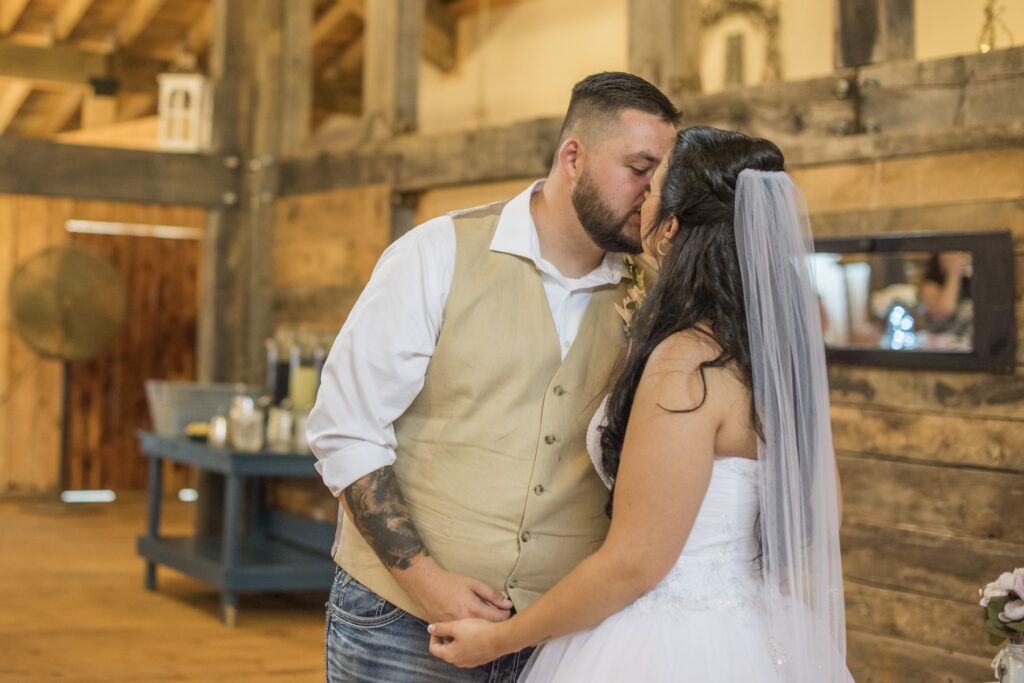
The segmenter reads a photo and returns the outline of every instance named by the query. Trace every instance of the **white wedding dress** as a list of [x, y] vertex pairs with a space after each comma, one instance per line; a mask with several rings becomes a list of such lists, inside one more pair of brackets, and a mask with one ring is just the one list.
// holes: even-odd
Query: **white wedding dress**
[[[776, 674], [772, 648], [767, 633], [757, 561], [758, 551], [755, 533], [758, 511], [758, 461], [739, 457], [716, 458], [707, 492], [682, 553], [667, 577], [631, 605], [592, 628], [552, 640], [538, 649], [519, 680], [530, 682], [626, 682], [773, 683], [780, 680]], [[605, 410], [602, 404], [587, 434], [592, 460], [600, 452], [596, 430]]]

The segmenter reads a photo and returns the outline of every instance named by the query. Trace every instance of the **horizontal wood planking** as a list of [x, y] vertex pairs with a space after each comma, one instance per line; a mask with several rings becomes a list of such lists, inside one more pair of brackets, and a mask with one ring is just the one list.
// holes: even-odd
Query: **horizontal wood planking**
[[943, 467], [925, 463], [900, 461], [871, 457], [849, 451], [838, 451], [837, 457], [844, 498], [843, 518], [853, 521], [880, 525], [899, 526], [908, 525], [941, 533], [948, 533], [984, 539], [992, 539], [1019, 544], [1024, 543], [1024, 526], [1020, 525], [1018, 512], [1024, 505], [1024, 474], [1001, 472], [975, 468]]
[[224, 192], [238, 192], [239, 172], [226, 167], [224, 157], [196, 154], [181, 154], [60, 144], [44, 140], [0, 137], [0, 193], [52, 196], [184, 206], [216, 206], [222, 204]]
[[[1024, 145], [1017, 147], [930, 155], [906, 159], [890, 159], [869, 163], [840, 164], [821, 167], [794, 170], [791, 175], [806, 195], [809, 209], [812, 214], [895, 207], [924, 206], [936, 203], [973, 202], [984, 200], [1018, 200], [1024, 195]], [[976, 170], [970, 174], [963, 171], [967, 168]]]
[[785, 156], [789, 170], [853, 163], [864, 163], [886, 159], [893, 159], [936, 154], [949, 154], [969, 151], [991, 149], [995, 150], [1024, 145], [1024, 122], [1018, 119], [995, 124], [962, 127], [910, 129], [872, 134], [799, 138], [783, 141], [780, 146]]
[[836, 96], [837, 83], [856, 81], [856, 72], [851, 69], [839, 70], [828, 76], [795, 82], [783, 82], [706, 95], [683, 95], [679, 103], [683, 113], [683, 126], [708, 125], [733, 130], [739, 130], [747, 134], [771, 139], [778, 143], [800, 136], [820, 138], [836, 134], [836, 125], [846, 124], [853, 130], [856, 117], [856, 100], [848, 96]]
[[992, 656], [996, 651], [982, 635], [983, 611], [980, 606], [945, 599], [878, 587], [847, 580], [844, 586], [846, 602], [846, 619], [848, 629], [924, 643], [956, 652], [979, 657]]
[[921, 206], [896, 206], [870, 209], [812, 213], [810, 219], [814, 237], [848, 237], [894, 233], [965, 232], [977, 230], [1009, 230], [1013, 235], [1016, 252], [1024, 255], [1024, 197], [1006, 199], [949, 201], [939, 197], [929, 204]]
[[301, 287], [279, 287], [274, 289], [272, 313], [272, 323], [274, 327], [306, 328], [310, 330], [323, 332], [339, 330], [344, 322], [366, 284], [357, 285], [321, 286], [313, 288]]
[[1018, 119], [1024, 102], [1024, 47], [1014, 47], [983, 54], [966, 55], [921, 62], [909, 60], [892, 62], [865, 67], [859, 72], [859, 90], [862, 96], [861, 115], [863, 125], [872, 130], [914, 129], [980, 125]]
[[371, 274], [376, 262], [390, 241], [390, 212], [391, 190], [387, 185], [375, 186], [284, 198], [278, 201], [274, 243], [274, 285], [273, 326], [309, 326], [324, 330], [338, 330]]
[[932, 643], [918, 634], [908, 639], [880, 636], [849, 628], [847, 632], [847, 663], [856, 683], [975, 683], [991, 679], [992, 671], [990, 665], [991, 657], [962, 654]]
[[1017, 419], [990, 419], [942, 414], [904, 411], [866, 406], [853, 406], [834, 403], [831, 408], [833, 442], [837, 450], [861, 452], [934, 463], [1013, 470], [1024, 473], [1024, 414]]
[[832, 364], [828, 369], [831, 400], [833, 404], [854, 405], [912, 411], [931, 411], [971, 418], [1004, 419], [1021, 419], [1024, 415], [1024, 368], [1018, 367], [1013, 375], [994, 375], [985, 373], [927, 372], [889, 368], [874, 368]]
[[452, 211], [469, 208], [512, 198], [527, 188], [535, 178], [526, 177], [491, 183], [482, 183], [429, 190], [420, 195], [416, 210], [416, 223], [418, 224]]
[[[399, 192], [418, 191], [430, 188], [500, 181], [518, 177], [540, 177], [547, 174], [555, 151], [561, 118], [547, 118], [473, 131], [436, 135], [415, 135], [399, 138], [377, 147], [358, 150], [325, 151], [317, 156], [283, 161], [280, 194], [289, 196], [378, 183], [389, 183]], [[790, 170], [849, 164], [861, 164], [885, 159], [1024, 147], [1024, 121], [1011, 121], [992, 125], [919, 131], [901, 131], [876, 135], [832, 136], [809, 135], [779, 140]]]
[[1020, 544], [998, 540], [972, 538], [948, 532], [929, 531], [918, 527], [884, 525], [848, 520], [842, 525], [841, 536], [844, 578], [872, 585], [951, 600], [973, 605], [978, 603], [978, 590], [1004, 572], [1020, 563]]

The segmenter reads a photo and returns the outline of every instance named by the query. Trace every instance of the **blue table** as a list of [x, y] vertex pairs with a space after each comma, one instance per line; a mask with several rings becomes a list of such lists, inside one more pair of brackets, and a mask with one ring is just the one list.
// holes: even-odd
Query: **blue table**
[[[138, 538], [138, 552], [146, 561], [145, 588], [156, 590], [156, 566], [162, 564], [220, 589], [220, 618], [223, 623], [234, 627], [236, 619], [239, 592], [329, 590], [336, 569], [330, 554], [335, 525], [264, 508], [262, 501], [262, 478], [280, 476], [319, 477], [314, 468], [315, 457], [308, 453], [245, 452], [213, 447], [184, 438], [165, 438], [141, 430], [138, 434], [142, 452], [149, 460], [147, 534]], [[220, 536], [165, 537], [159, 534], [162, 487], [162, 464], [164, 459], [223, 474], [225, 478], [223, 528]], [[246, 534], [242, 535], [243, 481], [248, 478], [254, 481], [253, 494], [246, 505]]]

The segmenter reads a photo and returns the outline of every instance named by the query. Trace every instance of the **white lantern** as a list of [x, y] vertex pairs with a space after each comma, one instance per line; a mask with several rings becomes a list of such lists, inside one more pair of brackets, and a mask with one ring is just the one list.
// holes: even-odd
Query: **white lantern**
[[158, 144], [160, 149], [169, 151], [192, 152], [203, 150], [210, 144], [210, 120], [209, 109], [211, 105], [210, 89], [205, 77], [198, 73], [165, 73], [158, 75], [159, 89], [158, 111], [159, 115]]

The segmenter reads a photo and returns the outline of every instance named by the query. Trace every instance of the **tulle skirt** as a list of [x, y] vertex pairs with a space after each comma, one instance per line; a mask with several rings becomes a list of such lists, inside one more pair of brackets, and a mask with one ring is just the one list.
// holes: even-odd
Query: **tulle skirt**
[[530, 683], [662, 682], [683, 683], [777, 683], [779, 679], [774, 666], [772, 651], [763, 617], [759, 612], [743, 614], [734, 609], [683, 609], [677, 606], [639, 609], [634, 605], [610, 617], [594, 628], [552, 640], [537, 650], [518, 681]]

